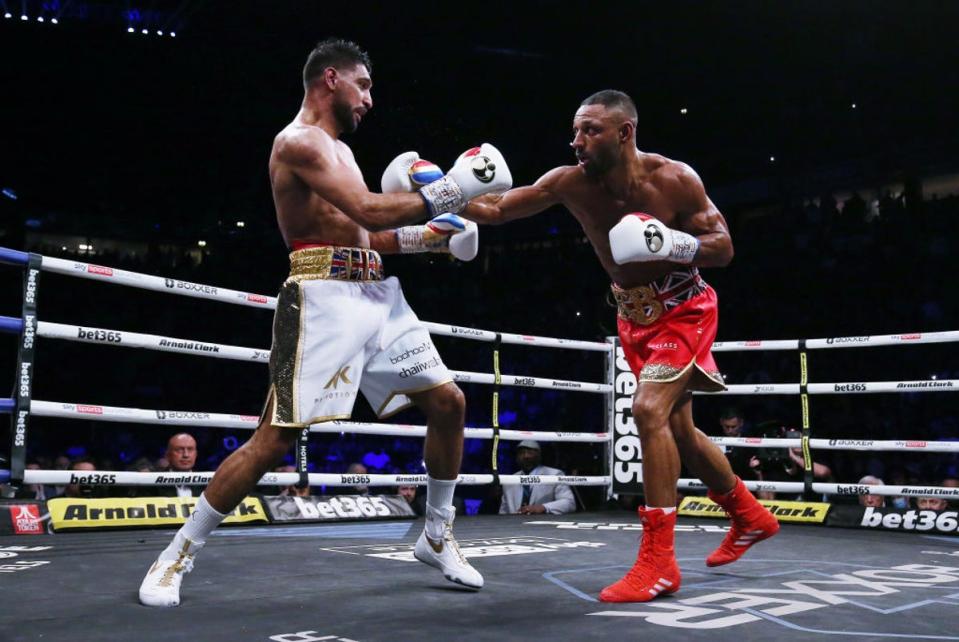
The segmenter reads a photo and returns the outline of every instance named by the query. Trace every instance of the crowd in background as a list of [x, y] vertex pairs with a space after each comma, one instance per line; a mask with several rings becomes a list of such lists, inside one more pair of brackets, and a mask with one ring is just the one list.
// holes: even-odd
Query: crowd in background
[[[887, 193], [877, 198], [818, 196], [760, 210], [727, 211], [737, 255], [729, 269], [703, 271], [720, 295], [720, 340], [806, 338], [951, 330], [959, 317], [948, 279], [950, 264], [959, 251], [959, 197], [925, 199]], [[600, 341], [615, 333], [615, 311], [610, 302], [608, 280], [573, 218], [556, 208], [536, 219], [481, 230], [481, 253], [475, 261], [463, 264], [442, 255], [386, 256], [386, 272], [399, 276], [410, 304], [423, 320], [502, 331]], [[170, 410], [258, 414], [268, 385], [265, 365], [40, 339], [38, 343], [34, 399]], [[39, 292], [39, 319], [266, 349], [270, 342], [270, 312], [108, 285], [43, 273]], [[274, 294], [286, 273], [285, 251], [268, 215], [209, 239], [200, 251], [196, 245], [171, 246], [153, 238], [143, 251], [80, 252], [48, 244], [36, 233], [27, 249], [44, 254], [256, 293]], [[937, 440], [959, 437], [959, 417], [946, 392], [814, 396], [810, 418], [814, 437]], [[33, 418], [29, 440], [29, 460], [45, 468], [92, 459], [99, 470], [161, 469], [169, 427]], [[811, 381], [959, 379], [954, 344], [818, 351], [809, 354]], [[605, 432], [601, 394], [505, 387], [500, 391], [499, 422], [504, 428]], [[309, 450], [312, 472], [344, 472], [351, 462], [364, 462], [370, 473], [423, 473], [421, 439], [345, 435], [311, 437]], [[868, 474], [895, 483], [930, 483], [959, 476], [959, 459], [952, 454], [817, 452], [836, 481], [853, 482]], [[599, 382], [605, 377], [603, 354], [503, 345], [500, 365], [503, 373]], [[796, 352], [720, 353], [717, 360], [729, 383], [785, 383], [798, 381], [799, 366]], [[754, 428], [771, 422], [785, 428], [799, 425], [799, 400], [794, 397], [756, 397], [736, 399]], [[450, 369], [492, 373], [492, 347], [485, 343], [436, 336], [436, 343]], [[603, 445], [545, 444], [549, 461], [570, 474], [604, 474]], [[197, 430], [198, 470], [212, 470], [249, 435], [242, 430]], [[468, 426], [491, 426], [491, 387], [465, 383]], [[718, 435], [718, 417], [730, 398], [697, 397], [694, 409], [698, 425]], [[489, 472], [491, 460], [489, 440], [467, 440], [463, 472]], [[7, 292], [20, 291], [20, 274], [4, 269], [0, 282]], [[19, 297], [8, 296], [0, 314], [19, 316]], [[354, 419], [376, 420], [364, 401], [357, 402]], [[498, 462], [501, 472], [512, 467], [513, 452], [502, 448]], [[0, 347], [6, 364], [16, 363], [12, 339]], [[411, 409], [396, 420], [421, 425], [423, 418]]]

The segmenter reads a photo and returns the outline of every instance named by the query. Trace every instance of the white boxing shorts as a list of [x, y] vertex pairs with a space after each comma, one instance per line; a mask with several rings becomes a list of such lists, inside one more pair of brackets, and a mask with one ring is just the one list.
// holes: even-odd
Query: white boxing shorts
[[291, 274], [280, 289], [273, 327], [273, 341], [270, 362], [270, 390], [264, 412], [273, 412], [270, 421], [274, 426], [302, 428], [314, 423], [350, 417], [358, 391], [362, 392], [379, 418], [386, 417], [412, 405], [408, 394], [430, 390], [454, 380], [442, 361], [428, 333], [406, 301], [397, 278], [383, 278], [382, 264], [376, 251], [357, 248], [331, 247], [311, 247], [291, 252]]

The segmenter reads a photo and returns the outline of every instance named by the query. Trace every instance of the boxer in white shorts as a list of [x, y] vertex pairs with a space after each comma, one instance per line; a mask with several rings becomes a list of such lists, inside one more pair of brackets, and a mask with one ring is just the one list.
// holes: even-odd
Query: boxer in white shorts
[[[371, 250], [297, 244], [291, 256], [291, 274], [281, 289], [274, 324], [274, 340], [271, 356], [271, 373], [272, 425], [297, 428], [324, 421], [349, 418], [358, 392], [362, 392], [380, 419], [389, 416], [414, 404], [407, 394], [421, 393], [452, 382], [452, 377], [440, 358], [427, 331], [405, 300], [398, 279], [394, 277], [383, 279], [378, 254]], [[366, 279], [352, 281], [331, 279], [326, 264], [348, 262], [352, 258], [362, 265], [353, 271]], [[318, 262], [325, 266], [320, 271], [314, 267]]]
[[[349, 147], [339, 137], [354, 130], [372, 106], [369, 56], [352, 42], [331, 39], [321, 42], [310, 54], [303, 72], [305, 96], [297, 117], [275, 137], [269, 166], [278, 223], [291, 254], [291, 272], [280, 292], [274, 323], [270, 392], [255, 435], [222, 463], [185, 524], [151, 567], [140, 586], [139, 600], [147, 606], [177, 606], [183, 576], [192, 569], [195, 555], [218, 524], [287, 453], [304, 427], [317, 422], [349, 417], [358, 392], [362, 392], [379, 416], [386, 416], [415, 403], [428, 418], [424, 457], [428, 474], [426, 523], [413, 552], [417, 559], [440, 570], [448, 580], [475, 590], [483, 587], [483, 577], [465, 560], [451, 532], [455, 514], [452, 501], [462, 456], [465, 401], [423, 327], [406, 302], [396, 278], [385, 278], [381, 254], [446, 251], [465, 261], [476, 257], [477, 227], [456, 215], [476, 196], [506, 191], [512, 180], [503, 156], [488, 143], [466, 151], [446, 175], [411, 151], [396, 157], [382, 177], [383, 194], [370, 193]], [[431, 217], [426, 226], [408, 224]]]

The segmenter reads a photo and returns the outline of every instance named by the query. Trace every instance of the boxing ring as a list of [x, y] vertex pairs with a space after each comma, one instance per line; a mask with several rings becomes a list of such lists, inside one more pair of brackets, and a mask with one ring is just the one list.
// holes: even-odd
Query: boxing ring
[[[0, 610], [0, 640], [131, 639], [271, 640], [298, 642], [317, 640], [410, 640], [595, 639], [651, 632], [667, 639], [716, 639], [716, 634], [747, 639], [797, 639], [833, 635], [864, 639], [959, 639], [952, 616], [959, 605], [959, 541], [955, 510], [914, 520], [926, 534], [905, 534], [784, 524], [782, 532], [733, 565], [709, 570], [702, 561], [726, 532], [726, 522], [683, 516], [677, 529], [677, 555], [685, 578], [680, 593], [645, 604], [606, 605], [595, 601], [600, 588], [621, 576], [635, 554], [639, 522], [629, 512], [579, 513], [562, 516], [481, 516], [458, 519], [455, 532], [462, 549], [487, 579], [481, 593], [463, 592], [415, 563], [411, 555], [419, 523], [401, 519], [293, 525], [274, 524], [217, 529], [183, 589], [183, 605], [170, 611], [139, 607], [135, 589], [156, 553], [169, 541], [172, 531], [93, 532], [0, 538], [0, 582], [9, 597], [29, 595], [25, 607]], [[601, 343], [502, 333], [427, 322], [430, 333], [493, 344], [493, 373], [454, 371], [456, 382], [494, 386], [491, 427], [466, 427], [465, 438], [491, 441], [491, 473], [460, 475], [461, 485], [562, 484], [605, 487], [609, 495], [637, 492], [642, 463], [629, 403], [636, 380], [621, 365], [616, 339]], [[270, 350], [37, 320], [37, 306], [42, 271], [272, 311], [277, 301], [272, 297], [0, 248], [0, 261], [24, 268], [23, 310], [20, 318], [0, 317], [0, 330], [20, 337], [15, 394], [0, 405], [12, 417], [11, 467], [0, 475], [16, 483], [127, 486], [206, 484], [213, 473], [87, 471], [25, 470], [32, 416], [198, 428], [255, 429], [258, 416], [157, 408], [145, 409], [31, 398], [38, 337], [267, 364]], [[814, 438], [809, 418], [810, 397], [829, 394], [926, 393], [959, 391], [959, 380], [809, 382], [806, 355], [813, 350], [959, 341], [959, 331], [807, 340], [717, 342], [713, 351], [789, 350], [798, 353], [801, 376], [799, 383], [729, 385], [725, 395], [786, 395], [798, 397], [803, 418], [801, 438], [712, 438], [726, 447], [801, 448], [806, 471], [802, 482], [745, 482], [750, 489], [828, 495], [930, 496], [959, 499], [957, 488], [814, 482], [811, 453], [816, 449], [959, 453], [959, 443], [910, 440], [831, 440]], [[505, 385], [601, 395], [607, 407], [601, 432], [507, 430], [498, 426], [498, 391]], [[603, 475], [500, 475], [496, 465], [499, 443], [533, 438], [545, 442], [575, 442], [604, 451]], [[500, 373], [498, 351], [503, 344], [603, 353], [607, 372], [604, 382], [571, 381]], [[297, 447], [297, 472], [265, 474], [261, 486], [328, 486], [425, 484], [425, 475], [351, 475], [307, 473], [306, 447]], [[340, 421], [310, 426], [299, 445], [317, 433], [424, 437], [426, 426]], [[704, 489], [699, 480], [681, 479], [680, 488]], [[932, 518], [937, 529], [921, 527]]]

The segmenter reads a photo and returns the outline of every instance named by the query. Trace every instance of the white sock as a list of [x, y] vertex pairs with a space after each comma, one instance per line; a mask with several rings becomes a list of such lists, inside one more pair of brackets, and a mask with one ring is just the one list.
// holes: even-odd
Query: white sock
[[207, 501], [202, 493], [189, 518], [177, 533], [174, 539], [161, 555], [160, 559], [175, 559], [183, 551], [193, 554], [201, 548], [210, 534], [222, 521], [227, 515], [217, 512]]
[[449, 480], [441, 480], [428, 476], [427, 493], [426, 499], [427, 504], [437, 509], [445, 509], [451, 507], [455, 490], [457, 483], [457, 479]]
[[648, 510], [653, 510], [658, 509], [662, 510], [665, 515], [671, 514], [676, 511], [676, 506], [670, 507], [656, 507], [647, 505], [646, 508]]
[[439, 480], [428, 476], [427, 493], [427, 518], [425, 524], [425, 530], [428, 537], [435, 540], [442, 539], [445, 534], [445, 522], [452, 518], [455, 513], [452, 504], [457, 480]]

